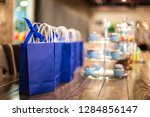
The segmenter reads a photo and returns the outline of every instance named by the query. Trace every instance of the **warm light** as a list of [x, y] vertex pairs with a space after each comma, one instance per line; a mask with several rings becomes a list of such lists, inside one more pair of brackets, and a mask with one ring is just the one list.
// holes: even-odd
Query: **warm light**
[[118, 23], [115, 25], [118, 27], [120, 27], [120, 24]]
[[132, 27], [130, 25], [128, 28], [128, 31], [132, 31]]
[[28, 5], [28, 1], [21, 1], [20, 4], [21, 7], [26, 7]]
[[96, 0], [94, 1], [98, 4], [102, 3], [102, 0]]
[[140, 25], [141, 24], [137, 23], [137, 28], [140, 29]]
[[149, 27], [148, 22], [147, 24], [144, 20], [142, 23], [143, 27], [147, 30], [149, 30]]
[[21, 9], [21, 7], [17, 7], [16, 10], [18, 13]]
[[109, 20], [107, 23], [108, 28], [109, 27], [111, 26], [111, 22]]
[[127, 0], [120, 0], [123, 2], [127, 2]]

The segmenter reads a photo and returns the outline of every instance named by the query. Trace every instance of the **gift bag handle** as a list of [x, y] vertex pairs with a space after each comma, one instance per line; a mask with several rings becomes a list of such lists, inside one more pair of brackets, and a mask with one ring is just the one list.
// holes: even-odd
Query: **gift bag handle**
[[[61, 31], [62, 35], [61, 37], [59, 37], [60, 40], [64, 40], [65, 42], [68, 42], [71, 41], [69, 39], [68, 31], [67, 28], [63, 26], [58, 27], [58, 31]], [[64, 37], [63, 37], [64, 36]]]
[[72, 28], [70, 29], [68, 29], [69, 37], [71, 41], [81, 41], [81, 35], [80, 31], [77, 30]]
[[73, 41], [77, 41], [77, 34], [75, 29], [68, 29], [69, 36], [69, 40]]
[[58, 38], [58, 32], [56, 27], [48, 25], [49, 29], [48, 27], [48, 33], [51, 39], [50, 42], [57, 42], [56, 38], [57, 40]]
[[[38, 32], [44, 36], [43, 34], [47, 35], [45, 34], [47, 33], [46, 30], [42, 29], [45, 27], [45, 23], [41, 24], [43, 23], [36, 22], [34, 23], [33, 24], [33, 25], [36, 24], [38, 29]], [[31, 41], [34, 42], [34, 39]], [[45, 42], [45, 37], [44, 40]]]
[[81, 41], [81, 34], [79, 30], [76, 30], [77, 38], [78, 41]]
[[32, 35], [34, 36], [34, 39], [39, 38], [41, 43], [42, 41], [43, 43], [44, 37], [44, 36], [38, 32], [38, 28], [36, 24], [35, 23], [32, 27], [32, 23], [26, 18], [24, 18], [27, 24], [30, 29], [30, 31], [27, 36], [23, 44], [23, 47], [26, 48], [29, 41]]
[[[56, 31], [55, 27], [52, 26], [45, 23], [44, 22], [40, 32], [41, 33], [43, 34], [43, 30], [46, 37], [45, 38], [46, 42], [56, 42], [55, 37], [55, 35], [57, 39], [58, 35]], [[47, 31], [46, 29], [47, 27]], [[54, 29], [55, 29], [55, 30], [54, 31]]]
[[[40, 33], [45, 35], [45, 42], [49, 42], [49, 33], [48, 35], [49, 31], [48, 33], [49, 28], [48, 26], [50, 26], [48, 24], [44, 23], [43, 23], [41, 27], [40, 26], [39, 31]], [[48, 29], [46, 30], [47, 27]]]
[[58, 42], [59, 41], [58, 37], [59, 37], [58, 33], [58, 29], [55, 27], [52, 28], [53, 34], [53, 40], [54, 42]]

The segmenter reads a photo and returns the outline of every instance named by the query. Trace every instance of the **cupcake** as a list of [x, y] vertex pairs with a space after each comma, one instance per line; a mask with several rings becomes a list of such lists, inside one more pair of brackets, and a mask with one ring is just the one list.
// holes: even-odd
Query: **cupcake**
[[119, 42], [119, 34], [115, 33], [111, 33], [110, 36], [110, 41], [117, 42]]
[[95, 33], [93, 33], [89, 35], [89, 41], [98, 41], [99, 39], [99, 35]]
[[95, 71], [97, 71], [101, 69], [101, 66], [99, 64], [95, 63], [94, 62], [93, 66], [95, 69]]
[[122, 64], [116, 64], [114, 68], [114, 76], [117, 77], [121, 77], [119, 78], [123, 77], [124, 73], [124, 68]]
[[96, 72], [100, 70], [101, 68], [101, 66], [97, 64], [93, 64], [92, 66], [86, 66], [85, 69], [85, 73], [86, 75], [90, 75], [94, 76]]
[[105, 52], [105, 56], [111, 56], [111, 50], [106, 50]]
[[93, 67], [88, 66], [86, 67], [85, 68], [85, 74], [88, 75], [93, 75], [94, 73], [95, 68]]
[[120, 51], [114, 51], [110, 53], [112, 54], [111, 55], [112, 59], [117, 60], [118, 60], [122, 58], [122, 55]]
[[99, 51], [97, 50], [88, 50], [87, 53], [88, 58], [98, 59], [99, 57]]

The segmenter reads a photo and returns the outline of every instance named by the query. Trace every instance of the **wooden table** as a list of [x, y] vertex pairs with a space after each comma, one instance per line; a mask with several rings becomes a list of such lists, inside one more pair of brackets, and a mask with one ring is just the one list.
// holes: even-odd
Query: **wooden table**
[[9, 100], [17, 99], [26, 100], [129, 100], [143, 100], [150, 99], [150, 53], [148, 52], [144, 52], [146, 53], [142, 53], [142, 55], [146, 62], [143, 64], [137, 63], [133, 65], [133, 69], [127, 72], [129, 74], [127, 78], [119, 79], [96, 80], [95, 80], [82, 77], [80, 76], [79, 71], [79, 69], [75, 75], [74, 80], [71, 82], [66, 84], [62, 84], [53, 92], [35, 95], [33, 96], [28, 96], [21, 94], [19, 94], [18, 87], [18, 82], [17, 77], [11, 77], [7, 79], [0, 79], [0, 99]]

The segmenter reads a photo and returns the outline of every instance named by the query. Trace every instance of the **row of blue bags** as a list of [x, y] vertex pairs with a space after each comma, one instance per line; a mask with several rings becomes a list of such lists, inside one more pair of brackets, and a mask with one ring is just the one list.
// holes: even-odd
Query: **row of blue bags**
[[[19, 83], [19, 89], [20, 93], [24, 93], [25, 94], [30, 95], [48, 92], [54, 91], [57, 86], [61, 83], [67, 83], [73, 80], [74, 76], [74, 71], [79, 67], [83, 65], [83, 56], [84, 46], [82, 41], [70, 41], [73, 36], [73, 33], [65, 31], [62, 27], [58, 28], [61, 29], [56, 31], [57, 30], [49, 31], [51, 27], [45, 24], [43, 24], [39, 26], [36, 23], [32, 25], [30, 21], [29, 20], [25, 18], [25, 20], [27, 23], [30, 30], [25, 40], [21, 45], [20, 54], [20, 62]], [[45, 27], [49, 27], [43, 31], [44, 30], [40, 30]], [[54, 41], [54, 36], [58, 40]], [[69, 34], [67, 36], [65, 33]], [[65, 34], [65, 37], [63, 35]]]

